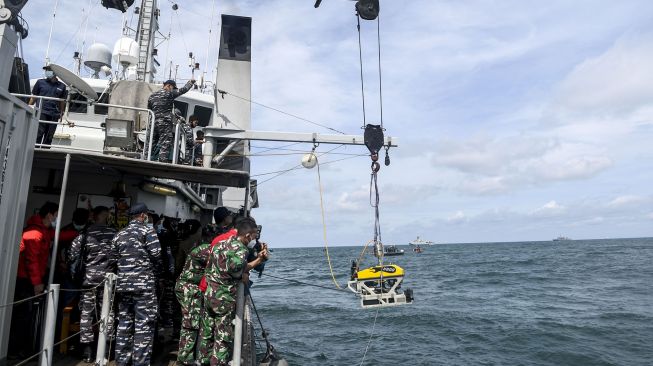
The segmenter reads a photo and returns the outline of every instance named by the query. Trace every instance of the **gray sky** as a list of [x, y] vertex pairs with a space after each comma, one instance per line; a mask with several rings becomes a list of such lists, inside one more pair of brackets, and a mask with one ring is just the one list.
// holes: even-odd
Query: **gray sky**
[[[437, 242], [464, 242], [548, 240], [559, 235], [581, 238], [633, 237], [653, 235], [652, 155], [653, 117], [653, 1], [489, 1], [382, 0], [381, 23], [384, 122], [388, 134], [400, 139], [400, 148], [391, 150], [392, 164], [379, 172], [383, 236], [385, 243], [406, 243], [418, 235]], [[325, 0], [318, 10], [310, 0], [242, 1], [216, 1], [216, 12], [253, 17], [253, 99], [352, 134], [359, 133], [362, 122], [357, 35], [352, 1]], [[260, 185], [261, 207], [253, 214], [265, 226], [265, 237], [275, 246], [322, 245], [322, 233], [316, 169], [292, 171]], [[372, 237], [372, 209], [368, 203], [369, 157], [357, 157], [321, 167], [330, 245], [362, 245]], [[52, 61], [72, 67], [72, 53], [96, 41], [112, 46], [120, 35], [123, 15], [100, 7], [97, 0], [60, 0], [50, 54]], [[169, 1], [161, 1], [161, 32], [173, 31], [169, 55], [184, 74], [188, 51], [194, 52], [203, 65], [209, 49], [209, 68], [215, 65], [219, 15], [213, 19], [213, 39], [207, 49], [212, 1], [179, 1], [179, 10], [173, 17]], [[43, 63], [54, 1], [31, 0], [22, 12], [30, 25], [30, 35], [23, 45], [34, 78]], [[379, 122], [376, 22], [362, 23], [368, 121]], [[254, 129], [317, 132], [329, 131], [253, 105]], [[253, 175], [291, 168], [300, 162], [301, 155], [255, 157]], [[333, 152], [343, 154], [365, 154], [365, 147], [343, 147]], [[321, 158], [322, 163], [352, 156], [330, 154]], [[158, 47], [163, 60], [166, 43]], [[261, 148], [280, 144], [256, 143]], [[290, 149], [311, 149], [298, 144]], [[274, 175], [262, 175], [259, 182]]]

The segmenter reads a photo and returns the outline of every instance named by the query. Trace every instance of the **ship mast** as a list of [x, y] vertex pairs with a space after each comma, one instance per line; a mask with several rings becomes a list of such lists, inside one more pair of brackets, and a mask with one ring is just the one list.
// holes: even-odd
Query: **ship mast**
[[154, 56], [154, 48], [155, 34], [158, 30], [158, 22], [159, 10], [157, 6], [157, 0], [142, 0], [139, 15], [138, 25], [136, 35], [136, 40], [139, 46], [139, 55], [137, 67], [137, 81], [153, 82], [155, 72], [156, 72]]

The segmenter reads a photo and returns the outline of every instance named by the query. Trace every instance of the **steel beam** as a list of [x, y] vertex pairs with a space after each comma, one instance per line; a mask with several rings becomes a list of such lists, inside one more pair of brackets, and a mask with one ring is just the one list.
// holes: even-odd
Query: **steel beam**
[[[364, 137], [361, 135], [343, 135], [329, 134], [307, 133], [281, 132], [271, 131], [239, 130], [225, 129], [217, 127], [209, 126], [204, 128], [205, 138], [211, 138], [233, 140], [266, 141], [289, 142], [309, 143], [330, 144], [355, 145], [364, 145]], [[384, 142], [384, 146], [397, 147], [397, 139], [386, 135]]]

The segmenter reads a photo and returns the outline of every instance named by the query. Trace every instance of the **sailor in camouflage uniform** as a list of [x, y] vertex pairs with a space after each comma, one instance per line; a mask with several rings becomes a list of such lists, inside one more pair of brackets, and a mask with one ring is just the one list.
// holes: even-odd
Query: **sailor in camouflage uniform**
[[191, 79], [181, 89], [176, 89], [176, 82], [173, 80], [164, 81], [163, 88], [151, 94], [148, 100], [148, 108], [154, 112], [155, 116], [154, 134], [155, 136], [152, 142], [153, 146], [153, 151], [158, 151], [158, 160], [161, 162], [170, 162], [170, 148], [174, 143], [174, 129], [172, 115], [174, 104], [174, 100], [190, 90], [196, 81]]
[[182, 117], [180, 121], [181, 125], [181, 132], [185, 141], [184, 158], [183, 164], [188, 165], [193, 165], [193, 154], [195, 143], [193, 134], [193, 130], [197, 125], [197, 117], [192, 114], [187, 122]]
[[[72, 243], [68, 252], [68, 263], [73, 263], [80, 258], [84, 264], [84, 276], [82, 285], [86, 288], [95, 287], [103, 283], [107, 273], [115, 273], [118, 255], [117, 248], [112, 240], [118, 231], [106, 225], [110, 213], [108, 208], [104, 206], [98, 206], [93, 209], [94, 223], [81, 233]], [[80, 342], [84, 345], [83, 356], [84, 362], [91, 362], [92, 356], [91, 344], [94, 340], [93, 322], [100, 317], [102, 298], [105, 287], [99, 286], [93, 290], [83, 292], [79, 305], [81, 313], [80, 318]], [[107, 328], [107, 334], [113, 334], [113, 314], [109, 312], [109, 316], [105, 323]]]
[[122, 366], [130, 363], [134, 366], [149, 365], [151, 356], [158, 309], [156, 293], [156, 285], [162, 273], [163, 267], [161, 255], [161, 247], [154, 229], [147, 226], [148, 217], [146, 204], [136, 203], [130, 210], [131, 222], [115, 236], [114, 242], [117, 247], [119, 255], [118, 262], [118, 275], [116, 289], [118, 296], [119, 319], [116, 340], [116, 365]]
[[200, 329], [200, 322], [203, 312], [203, 294], [199, 288], [199, 284], [205, 270], [211, 245], [207, 243], [198, 246], [191, 250], [188, 255], [185, 264], [176, 284], [175, 291], [178, 300], [182, 311], [182, 321], [180, 335], [179, 348], [177, 360], [182, 364], [187, 365], [194, 364], [197, 359], [204, 366], [209, 363], [208, 352], [197, 354], [198, 341]]
[[266, 260], [268, 255], [266, 246], [260, 251], [257, 258], [251, 262], [247, 263], [248, 249], [247, 244], [256, 239], [258, 230], [255, 222], [250, 219], [244, 219], [236, 224], [237, 235], [214, 246], [209, 255], [209, 263], [205, 274], [208, 287], [204, 295], [204, 306], [207, 314], [202, 319], [203, 333], [212, 333], [213, 345], [210, 351], [210, 366], [226, 366], [231, 358], [231, 347], [232, 349], [237, 286], [240, 281], [247, 283], [249, 279], [249, 271]]

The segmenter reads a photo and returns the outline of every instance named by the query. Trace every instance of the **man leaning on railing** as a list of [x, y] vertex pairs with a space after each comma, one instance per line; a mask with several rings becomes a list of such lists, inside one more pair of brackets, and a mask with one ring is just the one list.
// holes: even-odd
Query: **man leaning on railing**
[[[40, 120], [53, 122], [55, 123], [46, 123], [40, 122], [39, 124], [36, 143], [40, 144], [51, 145], [57, 126], [56, 122], [60, 122], [65, 106], [65, 101], [59, 101], [43, 99], [40, 104], [41, 109]], [[58, 80], [54, 73], [49, 66], [43, 66], [45, 78], [37, 80], [32, 90], [32, 94], [36, 96], [41, 96], [65, 99], [67, 95], [65, 84]], [[37, 98], [31, 97], [28, 103], [31, 106], [35, 105]]]

